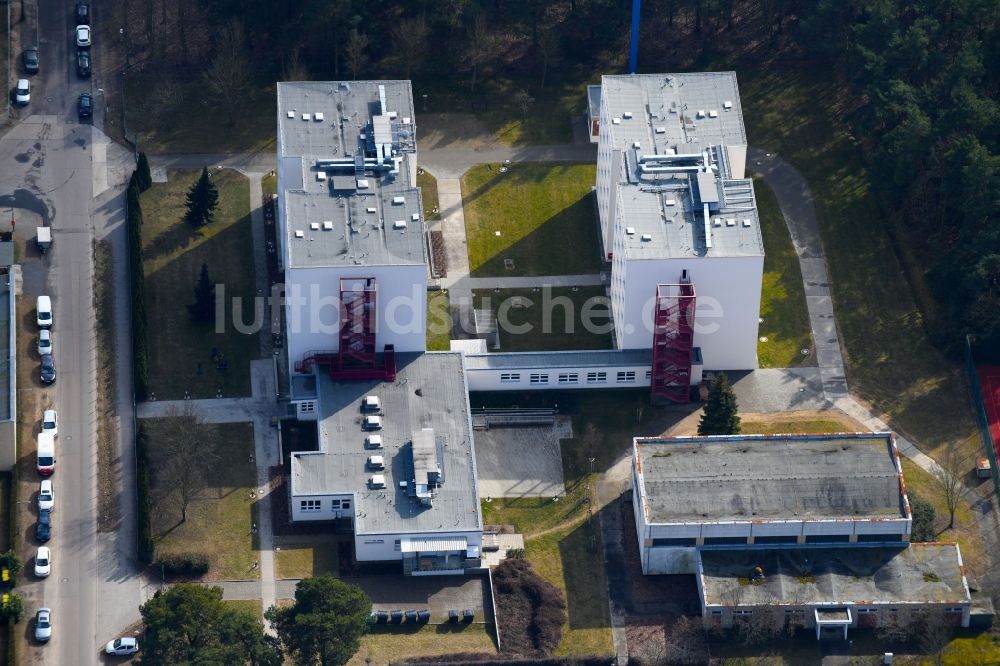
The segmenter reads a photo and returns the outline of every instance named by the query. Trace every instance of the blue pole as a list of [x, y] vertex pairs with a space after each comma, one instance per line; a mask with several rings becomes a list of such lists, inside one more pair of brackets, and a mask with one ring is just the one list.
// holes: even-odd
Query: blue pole
[[630, 46], [630, 52], [628, 70], [628, 74], [635, 74], [637, 66], [640, 20], [641, 0], [633, 0], [632, 7], [631, 35]]

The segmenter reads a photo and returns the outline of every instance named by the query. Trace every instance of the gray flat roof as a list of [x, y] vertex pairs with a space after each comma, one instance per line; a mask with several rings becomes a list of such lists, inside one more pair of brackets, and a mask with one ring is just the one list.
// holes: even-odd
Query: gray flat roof
[[[15, 322], [14, 297], [11, 291], [11, 273], [0, 274], [0, 362], [2, 366], [0, 373], [0, 421], [12, 421], [15, 416], [14, 396], [16, 395], [16, 368], [14, 355], [16, 351], [14, 341]], [[4, 243], [3, 245], [13, 245]]]
[[607, 75], [602, 77], [602, 104], [607, 106], [608, 117], [620, 119], [618, 123], [611, 122], [610, 130], [614, 148], [624, 148], [639, 141], [645, 151], [663, 153], [676, 148], [678, 153], [692, 153], [714, 144], [746, 145], [747, 141], [735, 72], [722, 72], [628, 75]]
[[278, 82], [278, 126], [283, 192], [288, 267], [367, 265], [425, 264], [426, 260], [420, 191], [410, 179], [416, 156], [416, 129], [410, 82], [389, 80], [348, 82]]
[[[355, 532], [360, 534], [417, 533], [440, 531], [464, 531], [482, 528], [469, 405], [461, 353], [455, 352], [397, 353], [397, 379], [391, 383], [374, 380], [333, 381], [326, 374], [318, 375], [319, 403], [319, 454], [291, 456], [292, 491], [295, 496], [356, 493]], [[444, 479], [430, 507], [425, 507], [399, 487], [399, 482], [412, 480], [413, 474], [410, 444], [414, 434], [432, 428], [441, 453]], [[360, 403], [368, 395], [378, 396], [381, 404], [382, 430], [374, 433], [362, 431]], [[377, 473], [365, 468], [369, 455], [383, 455], [386, 469]], [[383, 450], [364, 449], [366, 434], [379, 434], [383, 442]], [[369, 478], [376, 473], [385, 474], [386, 488], [378, 490], [368, 489]]]
[[[634, 231], [623, 236], [628, 259], [650, 259], [679, 258], [696, 256], [723, 257], [764, 256], [764, 248], [751, 179], [722, 179], [724, 196], [718, 211], [710, 213], [709, 232], [711, 236], [711, 248], [706, 242], [703, 209], [695, 200], [687, 184], [689, 179], [687, 174], [657, 177], [656, 185], [624, 185], [618, 190], [619, 200], [618, 210], [622, 212], [625, 227]], [[656, 191], [656, 187], [671, 187], [665, 191]]]
[[651, 349], [628, 349], [624, 350], [529, 352], [466, 354], [465, 359], [466, 368], [470, 370], [551, 368], [562, 367], [607, 367], [631, 365], [651, 365]]
[[[908, 547], [852, 547], [819, 549], [719, 550], [702, 550], [699, 554], [703, 568], [702, 583], [706, 604], [727, 606], [841, 604], [910, 603], [964, 603], [970, 600], [957, 544], [916, 542]], [[759, 565], [764, 571], [764, 581], [747, 584], [752, 572]]]
[[717, 437], [635, 438], [635, 449], [643, 476], [645, 500], [651, 523], [702, 522], [713, 520], [789, 520], [819, 518], [907, 517], [902, 502], [901, 474], [891, 433], [859, 433], [838, 435], [756, 435]]

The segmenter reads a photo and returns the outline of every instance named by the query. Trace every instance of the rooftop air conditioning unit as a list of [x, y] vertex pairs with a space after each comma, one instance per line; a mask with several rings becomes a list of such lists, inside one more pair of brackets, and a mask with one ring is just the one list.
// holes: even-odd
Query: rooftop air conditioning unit
[[371, 488], [376, 489], [382, 489], [386, 487], [385, 475], [377, 474], [370, 477], [369, 483]]
[[731, 101], [724, 101], [723, 106], [725, 110], [731, 110], [733, 105]]
[[363, 400], [363, 410], [367, 412], [375, 412], [379, 411], [380, 407], [380, 400], [378, 396], [372, 395], [367, 395]]
[[360, 189], [366, 189], [370, 186], [367, 179], [358, 179], [357, 182], [357, 188]]
[[377, 209], [374, 207], [367, 207], [366, 210], [367, 213], [369, 213], [373, 214], [377, 212]]
[[629, 235], [633, 235], [636, 233], [636, 229], [633, 227], [626, 227], [625, 232]]
[[407, 222], [404, 220], [395, 220], [392, 227], [396, 230], [405, 230], [407, 227]]
[[320, 229], [320, 224], [317, 222], [311, 222], [310, 225], [310, 229], [315, 231]]
[[367, 463], [369, 469], [378, 470], [383, 470], [385, 467], [384, 460], [383, 456], [379, 455], [368, 456]]
[[641, 241], [646, 242], [648, 242], [652, 240], [652, 236], [649, 234], [645, 234], [641, 235]]
[[328, 231], [333, 230], [334, 226], [333, 222], [328, 220], [323, 222], [323, 229]]
[[381, 435], [370, 435], [365, 438], [365, 448], [370, 449], [381, 449], [383, 446], [382, 438]]
[[403, 196], [395, 196], [392, 200], [392, 204], [395, 205], [401, 205], [405, 203], [405, 197]]
[[313, 117], [314, 121], [318, 122], [322, 122], [324, 119], [324, 115], [322, 112], [318, 112], [313, 114]]
[[309, 121], [313, 118], [312, 117], [310, 113], [303, 113], [301, 117], [303, 121]]
[[363, 423], [363, 428], [370, 431], [375, 430], [381, 430], [382, 426], [381, 417], [377, 416], [365, 416]]

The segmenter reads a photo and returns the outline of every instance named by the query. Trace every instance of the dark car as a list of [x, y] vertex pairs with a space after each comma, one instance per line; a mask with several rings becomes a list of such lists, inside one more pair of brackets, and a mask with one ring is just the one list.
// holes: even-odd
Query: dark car
[[51, 354], [45, 354], [41, 356], [41, 364], [40, 377], [43, 384], [51, 384], [55, 382], [56, 378], [56, 370], [53, 357]]
[[89, 93], [81, 93], [78, 99], [77, 109], [78, 111], [78, 116], [82, 119], [91, 117], [93, 108], [92, 97]]
[[91, 59], [90, 54], [85, 51], [80, 51], [77, 55], [77, 73], [79, 77], [84, 78], [91, 76]]
[[48, 542], [51, 537], [51, 531], [52, 527], [51, 520], [51, 511], [47, 509], [43, 509], [39, 511], [38, 521], [36, 525], [36, 539], [40, 542]]
[[89, 4], [82, 2], [78, 2], [75, 6], [75, 19], [77, 25], [89, 25], [90, 19], [90, 13]]
[[37, 47], [28, 47], [23, 52], [22, 57], [24, 68], [27, 73], [37, 73], [39, 70], [39, 55]]

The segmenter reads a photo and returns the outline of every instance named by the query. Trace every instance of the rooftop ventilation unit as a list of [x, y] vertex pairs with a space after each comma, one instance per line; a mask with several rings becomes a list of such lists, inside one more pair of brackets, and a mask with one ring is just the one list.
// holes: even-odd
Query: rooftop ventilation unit
[[625, 119], [631, 119], [633, 116], [632, 112], [628, 111], [624, 111], [626, 112], [623, 112], [622, 117]]
[[320, 224], [317, 222], [311, 222], [310, 225], [310, 229], [315, 231], [320, 229]]
[[612, 118], [612, 124], [617, 125], [619, 125], [621, 122], [621, 118], [619, 117], [616, 117]]
[[419, 213], [413, 213], [411, 216], [411, 220], [414, 221], [419, 221], [420, 216]]
[[373, 214], [377, 212], [377, 209], [374, 207], [367, 207], [366, 210], [367, 213]]
[[318, 122], [322, 122], [324, 119], [324, 115], [322, 112], [318, 112], [313, 114], [313, 117], [314, 121]]
[[752, 222], [751, 223], [751, 219], [747, 218], [744, 218], [742, 222], [743, 227], [750, 227]]
[[395, 220], [392, 227], [396, 230], [405, 230], [407, 227], [407, 222], [404, 220]]
[[294, 232], [295, 238], [300, 238], [298, 239], [304, 238], [304, 231], [300, 230], [297, 230]]
[[652, 240], [652, 235], [648, 234], [644, 234], [639, 238], [644, 242], [648, 242]]
[[371, 416], [365, 416], [363, 420], [363, 428], [366, 430], [381, 430], [382, 426], [381, 416]]
[[636, 229], [633, 227], [626, 227], [625, 232], [629, 235], [633, 235], [636, 233]]
[[718, 116], [718, 111], [716, 110], [709, 110], [708, 114], [710, 118], [717, 118]]
[[290, 111], [287, 112], [287, 118], [291, 119], [295, 117], [295, 112], [290, 110]]
[[672, 206], [676, 205], [676, 200], [674, 199], [665, 199], [664, 201], [664, 205], [667, 206]]
[[318, 171], [316, 175], [316, 180], [319, 181], [326, 181], [327, 179], [327, 175], [325, 171]]
[[334, 227], [334, 225], [332, 221], [327, 220], [323, 222], [323, 229], [328, 231], [332, 231]]
[[383, 456], [379, 455], [373, 455], [368, 457], [367, 461], [367, 465], [369, 469], [377, 470], [381, 470], [385, 469], [385, 465]]
[[392, 200], [392, 204], [395, 205], [400, 205], [405, 204], [405, 197], [403, 196], [395, 196]]
[[731, 110], [733, 105], [732, 101], [724, 101], [723, 106], [724, 110]]
[[376, 489], [384, 489], [386, 486], [385, 476], [381, 474], [377, 474], [370, 477], [369, 484], [371, 488]]
[[360, 189], [366, 189], [369, 187], [369, 183], [367, 179], [358, 179], [357, 182], [357, 188]]
[[728, 227], [732, 227], [736, 225], [736, 220], [733, 218], [726, 218], [726, 226]]
[[365, 449], [381, 449], [383, 446], [382, 438], [381, 435], [370, 435], [365, 438]]
[[700, 119], [700, 118], [704, 118], [706, 114], [705, 110], [698, 110], [696, 114], [696, 117]]
[[363, 398], [362, 407], [363, 411], [370, 413], [379, 411], [381, 406], [379, 397], [374, 395], [370, 395]]
[[399, 114], [395, 111], [391, 111], [387, 114], [389, 119], [396, 119], [398, 115]]
[[666, 127], [661, 126], [657, 126], [654, 130], [656, 134], [662, 134], [666, 133]]
[[641, 144], [639, 141], [635, 141], [634, 143], [633, 141], [632, 147], [637, 150], [641, 148]]
[[309, 121], [313, 118], [312, 117], [310, 113], [302, 113], [301, 117], [303, 121]]
[[722, 226], [722, 219], [720, 218], [715, 218], [713, 221], [713, 226], [718, 227]]

